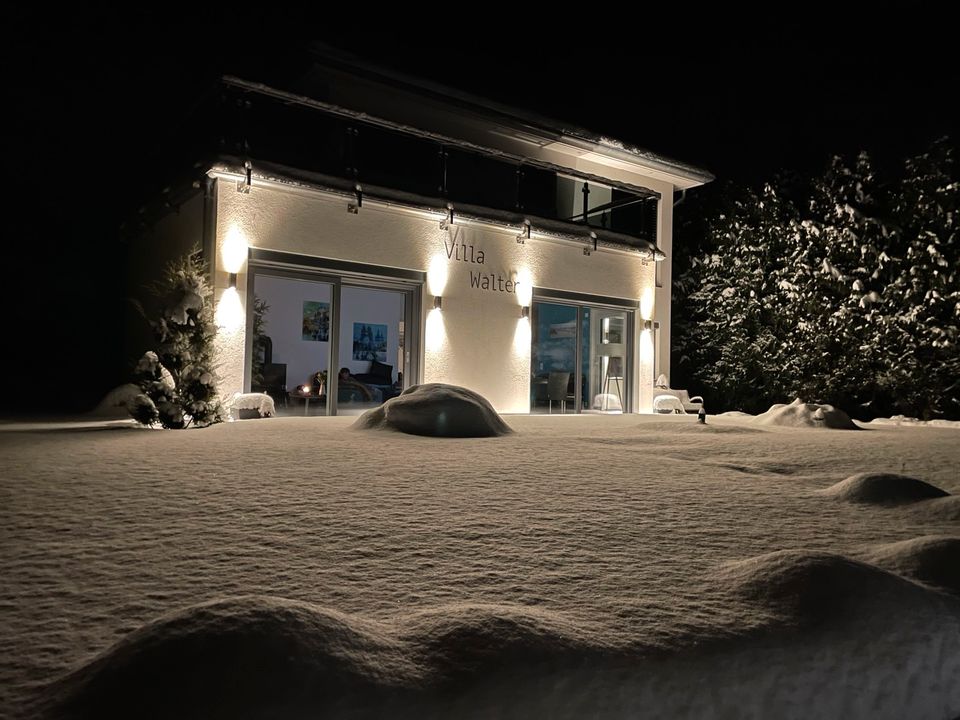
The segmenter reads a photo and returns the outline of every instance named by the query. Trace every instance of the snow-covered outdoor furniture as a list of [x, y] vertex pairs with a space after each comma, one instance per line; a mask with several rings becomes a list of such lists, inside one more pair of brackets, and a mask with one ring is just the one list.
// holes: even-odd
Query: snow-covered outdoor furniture
[[655, 389], [654, 408], [656, 412], [670, 412], [674, 410], [680, 413], [698, 413], [703, 406], [703, 398], [699, 396], [690, 397], [687, 390], [680, 390], [668, 388], [657, 387]]
[[273, 417], [276, 413], [274, 399], [265, 393], [236, 393], [228, 404], [232, 419], [250, 419], [260, 417]]
[[676, 396], [667, 394], [660, 394], [654, 397], [654, 411], [657, 413], [668, 413], [685, 414], [685, 410], [682, 403]]

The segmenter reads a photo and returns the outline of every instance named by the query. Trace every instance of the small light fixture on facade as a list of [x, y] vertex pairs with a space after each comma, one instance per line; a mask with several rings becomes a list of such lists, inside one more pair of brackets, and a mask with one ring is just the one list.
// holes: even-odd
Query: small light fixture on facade
[[660, 262], [666, 259], [666, 255], [658, 248], [654, 248], [653, 253], [653, 261]]
[[522, 306], [521, 308], [521, 312], [520, 317], [523, 318], [529, 318], [530, 314], [530, 307], [528, 306]]
[[249, 194], [252, 184], [252, 164], [248, 159], [244, 164], [244, 178], [237, 181], [237, 191], [244, 194]]
[[589, 236], [590, 240], [588, 245], [583, 249], [583, 254], [586, 256], [590, 256], [592, 252], [597, 250], [597, 246], [598, 240], [597, 236], [595, 232], [591, 231]]
[[355, 203], [348, 203], [347, 208], [348, 212], [352, 214], [358, 214], [359, 208], [362, 207], [363, 193], [362, 187], [358, 182], [355, 186]]
[[445, 229], [449, 227], [454, 225], [454, 207], [452, 203], [448, 203], [447, 208], [447, 215], [440, 222], [440, 228]]
[[659, 321], [649, 320], [643, 320], [643, 330], [647, 330], [651, 331], [655, 329], [658, 329], [660, 325]]
[[441, 310], [442, 308], [442, 296], [435, 296], [434, 299], [433, 305], [434, 309]]
[[518, 244], [525, 244], [525, 241], [531, 237], [531, 224], [529, 220], [524, 220], [523, 227], [521, 230], [520, 234], [517, 235], [516, 240]]
[[236, 272], [228, 273], [228, 288], [236, 288], [237, 286], [238, 275]]

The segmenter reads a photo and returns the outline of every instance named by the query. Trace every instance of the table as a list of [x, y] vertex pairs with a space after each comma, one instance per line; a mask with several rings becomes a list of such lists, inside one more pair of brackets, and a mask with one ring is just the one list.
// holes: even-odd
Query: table
[[326, 399], [326, 395], [307, 394], [297, 391], [290, 391], [287, 396], [291, 399], [298, 399], [304, 401], [304, 414], [305, 416], [309, 415], [310, 400], [320, 401], [325, 407]]

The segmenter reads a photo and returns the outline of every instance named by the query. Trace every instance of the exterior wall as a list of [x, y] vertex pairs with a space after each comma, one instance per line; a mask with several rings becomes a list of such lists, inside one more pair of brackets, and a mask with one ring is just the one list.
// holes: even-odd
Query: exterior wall
[[[158, 280], [168, 263], [184, 255], [195, 247], [201, 248], [203, 236], [203, 193], [198, 193], [132, 240], [128, 249], [127, 264], [127, 297], [140, 301], [149, 317], [156, 317], [158, 309], [148, 287]], [[148, 324], [135, 307], [128, 303], [125, 318], [124, 357], [126, 365], [130, 370], [144, 352], [153, 348], [154, 340]]]
[[[224, 182], [218, 193], [216, 244], [218, 257], [215, 278], [218, 299], [227, 291], [229, 273], [223, 264], [224, 246], [240, 236], [252, 247], [428, 272], [428, 287], [424, 287], [422, 381], [459, 384], [483, 394], [499, 412], [529, 412], [530, 346], [529, 320], [520, 318], [521, 304], [529, 304], [530, 289], [535, 286], [639, 300], [654, 297], [654, 264], [631, 254], [601, 250], [585, 256], [580, 245], [534, 237], [518, 245], [514, 231], [460, 222], [447, 229], [440, 229], [441, 212], [435, 215], [391, 207], [367, 199], [357, 215], [346, 212], [347, 200], [323, 193], [256, 183], [249, 194], [234, 192], [231, 182]], [[226, 398], [243, 387], [245, 321], [218, 334], [222, 391]], [[652, 403], [651, 388], [640, 388], [637, 378], [652, 378], [652, 351], [644, 354], [639, 311], [635, 336], [640, 339], [640, 351], [635, 354], [634, 409], [649, 412]], [[236, 284], [243, 309], [248, 301], [246, 264], [242, 266]], [[433, 295], [442, 295], [442, 310], [433, 310]], [[491, 288], [475, 287], [486, 276]]]
[[657, 362], [658, 374], [663, 373], [670, 379], [671, 317], [672, 270], [673, 251], [672, 242], [673, 208], [672, 191], [661, 198], [658, 213], [658, 230], [659, 246], [666, 255], [666, 259], [660, 262], [660, 285], [655, 292], [655, 310], [654, 319], [659, 322], [660, 342]]

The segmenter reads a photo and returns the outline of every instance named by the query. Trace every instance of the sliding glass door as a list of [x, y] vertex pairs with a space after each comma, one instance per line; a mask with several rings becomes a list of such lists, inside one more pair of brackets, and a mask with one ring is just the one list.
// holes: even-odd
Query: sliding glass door
[[251, 391], [268, 393], [274, 400], [278, 414], [323, 415], [329, 413], [325, 389], [334, 338], [335, 282], [303, 277], [255, 273], [253, 278], [252, 321], [252, 340], [249, 354]]
[[532, 413], [564, 414], [581, 412], [618, 413], [629, 411], [628, 368], [632, 357], [629, 353], [632, 310], [543, 300], [534, 302], [531, 311], [531, 376], [530, 405]]
[[252, 278], [253, 296], [249, 303], [248, 380], [251, 391], [265, 392], [273, 397], [279, 415], [359, 414], [390, 399], [417, 380], [417, 334], [415, 285], [386, 279], [332, 276], [278, 267], [255, 267]]

